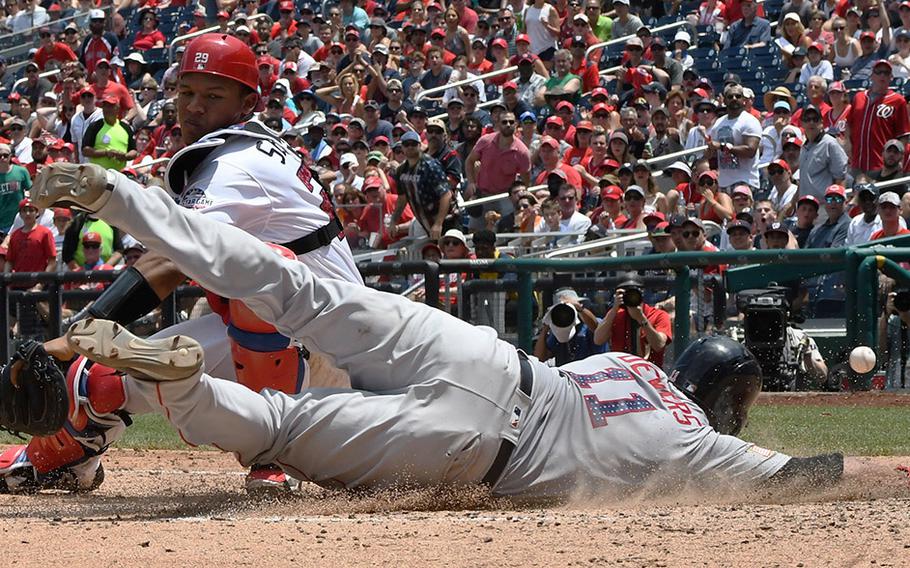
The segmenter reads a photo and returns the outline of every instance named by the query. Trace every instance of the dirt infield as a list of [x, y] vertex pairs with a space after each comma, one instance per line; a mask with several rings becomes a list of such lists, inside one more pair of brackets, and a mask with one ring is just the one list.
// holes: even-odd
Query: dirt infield
[[840, 486], [812, 496], [741, 497], [738, 503], [587, 503], [548, 508], [523, 507], [476, 492], [453, 494], [418, 492], [357, 498], [314, 488], [298, 498], [275, 501], [252, 501], [241, 492], [242, 471], [228, 455], [211, 452], [112, 450], [107, 461], [108, 479], [94, 495], [0, 496], [0, 542], [6, 554], [5, 566], [168, 566], [418, 566], [774, 566], [905, 566], [910, 564], [910, 486], [892, 467], [907, 459], [885, 458], [868, 459], [883, 466], [881, 474], [858, 484]]

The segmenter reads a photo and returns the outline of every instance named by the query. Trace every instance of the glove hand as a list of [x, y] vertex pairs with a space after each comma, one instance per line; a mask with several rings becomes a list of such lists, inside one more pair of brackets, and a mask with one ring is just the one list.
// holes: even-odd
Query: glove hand
[[55, 434], [64, 426], [69, 408], [69, 402], [65, 377], [41, 344], [37, 341], [29, 340], [19, 345], [8, 364], [0, 372], [0, 427], [15, 433], [23, 432], [35, 436], [45, 436]]

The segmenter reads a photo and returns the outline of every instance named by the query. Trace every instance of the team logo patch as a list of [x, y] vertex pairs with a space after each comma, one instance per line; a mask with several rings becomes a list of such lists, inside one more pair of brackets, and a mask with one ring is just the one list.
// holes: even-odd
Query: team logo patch
[[880, 104], [876, 109], [875, 113], [877, 117], [884, 119], [888, 119], [893, 115], [894, 111], [894, 107], [890, 105]]

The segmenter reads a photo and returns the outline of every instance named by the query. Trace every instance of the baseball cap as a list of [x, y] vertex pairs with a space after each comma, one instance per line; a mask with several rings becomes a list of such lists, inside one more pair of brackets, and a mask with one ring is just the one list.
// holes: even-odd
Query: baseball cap
[[751, 223], [744, 220], [736, 219], [729, 222], [726, 227], [726, 231], [728, 234], [733, 230], [739, 228], [745, 229], [751, 233], [752, 227]]
[[691, 178], [691, 169], [685, 162], [677, 161], [664, 168], [664, 171], [667, 172], [674, 170], [682, 172]]
[[688, 220], [688, 216], [681, 214], [675, 214], [670, 217], [668, 222], [671, 228], [675, 228], [682, 227]]
[[515, 42], [518, 43], [523, 42], [521, 43], [526, 43], [530, 44], [531, 43], [530, 38], [528, 34], [518, 34], [516, 37]]
[[683, 41], [691, 45], [691, 36], [688, 32], [684, 31], [678, 31], [675, 35], [673, 39], [674, 42], [679, 41]]
[[580, 20], [586, 22], [584, 23], [588, 23], [590, 22], [587, 16], [583, 13], [579, 13], [575, 15], [574, 15], [572, 19], [573, 22], [576, 21]]
[[777, 100], [773, 106], [773, 110], [776, 111], [780, 109], [785, 110], [790, 113], [792, 109], [789, 102], [781, 100]]
[[704, 171], [698, 175], [698, 179], [701, 180], [700, 179], [705, 177], [709, 177], [716, 181], [718, 179], [718, 175], [716, 171], [712, 170], [706, 170]]
[[[555, 108], [557, 112], [567, 108], [570, 112], [574, 112], [575, 108], [571, 102], [567, 101], [561, 101], [556, 104]], [[559, 118], [560, 122], [563, 121]]]
[[525, 111], [520, 115], [519, 120], [521, 123], [528, 122], [536, 122], [537, 118], [533, 111]]
[[786, 161], [782, 159], [778, 159], [773, 161], [769, 163], [769, 167], [772, 165], [781, 167], [782, 168], [787, 172], [791, 172], [791, 169], [789, 165]]
[[434, 117], [428, 120], [426, 127], [427, 131], [431, 128], [439, 128], [444, 132], [447, 130], [444, 122], [439, 118]]
[[26, 207], [29, 207], [37, 209], [32, 203], [30, 199], [27, 197], [19, 201], [18, 209], [20, 210]]
[[880, 195], [878, 201], [879, 205], [888, 204], [899, 207], [900, 205], [900, 197], [894, 192], [889, 191]]
[[440, 37], [445, 38], [446, 34], [444, 30], [440, 28], [436, 28], [431, 31], [430, 36], [431, 37]]
[[656, 224], [650, 229], [649, 234], [650, 237], [669, 237], [670, 235], [669, 230], [670, 226], [668, 222], [663, 221]]
[[873, 68], [874, 69], [880, 66], [885, 66], [890, 70], [892, 69], [892, 65], [888, 60], [884, 59], [879, 59], [881, 60], [878, 60], [874, 63]]
[[733, 196], [740, 195], [744, 195], [752, 199], [753, 195], [751, 189], [749, 186], [741, 184], [736, 186], [732, 190], [731, 195]]
[[608, 113], [613, 110], [608, 104], [604, 103], [598, 103], [593, 106], [592, 110], [592, 114], [596, 115], [598, 112], [603, 111]]
[[119, 98], [116, 94], [112, 93], [106, 93], [100, 100], [101, 104], [119, 104]]
[[828, 89], [829, 93], [832, 92], [845, 92], [846, 90], [843, 81], [835, 81], [830, 84]]
[[359, 165], [359, 161], [356, 155], [350, 152], [347, 152], [342, 155], [340, 159], [340, 165], [350, 165], [355, 167]]
[[610, 200], [615, 201], [621, 200], [623, 196], [623, 190], [619, 186], [613, 185], [608, 185], [601, 194], [602, 199]]
[[625, 191], [625, 195], [632, 193], [637, 193], [644, 197], [645, 193], [644, 189], [637, 185], [629, 185]]
[[704, 230], [704, 225], [701, 219], [694, 217], [690, 218], [686, 217], [682, 225], [691, 224], [697, 226], [699, 229]]
[[540, 146], [549, 146], [555, 149], [559, 149], [559, 142], [554, 138], [550, 136], [543, 136], [540, 141]]
[[832, 195], [838, 195], [845, 198], [846, 194], [845, 188], [840, 185], [834, 184], [827, 187], [825, 194], [826, 197]]
[[644, 48], [642, 40], [636, 36], [629, 39], [626, 43], [626, 48], [633, 47], [637, 47], [641, 49]]
[[502, 90], [504, 91], [507, 89], [516, 90], [517, 92], [518, 87], [517, 83], [513, 81], [508, 81], [502, 85]]
[[609, 92], [603, 87], [596, 87], [591, 91], [590, 95], [590, 99], [592, 100], [597, 97], [601, 96], [605, 97], [609, 97]]
[[461, 230], [457, 229], [450, 229], [444, 233], [440, 240], [442, 240], [449, 238], [453, 238], [459, 241], [467, 247], [467, 242], [466, 238], [464, 234]]
[[409, 130], [402, 135], [400, 139], [401, 143], [408, 142], [416, 142], [420, 143], [420, 136], [415, 131]]
[[84, 234], [82, 238], [82, 243], [97, 243], [99, 244], [103, 242], [100, 234], [96, 232], [92, 231]]
[[93, 9], [89, 11], [89, 20], [105, 20], [105, 14], [103, 10], [99, 9]]
[[813, 50], [813, 49], [823, 53], [824, 51], [824, 45], [819, 42], [816, 41], [811, 44], [808, 48], [808, 50]]
[[[54, 218], [63, 218], [72, 219], [72, 213], [69, 208], [62, 207], [53, 208], [53, 214]], [[21, 208], [21, 201], [20, 206]]]
[[609, 137], [609, 141], [616, 139], [621, 140], [627, 144], [628, 144], [628, 136], [623, 132], [619, 130], [614, 130]]
[[366, 155], [366, 160], [368, 164], [374, 161], [381, 162], [384, 157], [382, 152], [376, 151], [371, 151]]
[[508, 44], [506, 40], [502, 38], [496, 38], [491, 42], [491, 46], [494, 47], [499, 47], [504, 49], [508, 49]]
[[797, 202], [797, 206], [798, 205], [805, 202], [813, 203], [818, 210], [820, 204], [819, 200], [815, 197], [811, 195], [806, 195], [799, 198]]
[[647, 225], [656, 222], [666, 222], [666, 218], [664, 214], [658, 211], [653, 211], [648, 213], [642, 218], [643, 222]]
[[765, 234], [772, 233], [779, 233], [787, 235], [791, 233], [785, 224], [776, 221], [767, 226], [765, 230]]
[[788, 139], [783, 142], [782, 146], [787, 146], [788, 144], [792, 144], [798, 146], [798, 147], [802, 147], [804, 143], [802, 139], [797, 136]]
[[890, 139], [885, 143], [883, 147], [883, 151], [887, 150], [890, 147], [895, 147], [899, 152], [903, 153], [905, 149], [905, 145], [900, 141], [896, 139]]
[[[382, 180], [376, 176], [368, 176], [364, 181], [362, 185], [362, 191], [365, 192], [374, 189], [380, 189], [383, 185]], [[369, 156], [368, 159], [369, 162]]]
[[641, 87], [645, 93], [657, 93], [663, 95], [665, 95], [667, 92], [666, 88], [658, 81], [653, 81]]
[[584, 120], [579, 122], [576, 126], [576, 131], [593, 131], [593, 125], [590, 121]]
[[560, 117], [556, 116], [551, 116], [546, 120], [545, 124], [548, 126], [552, 124], [564, 129], [564, 122]]

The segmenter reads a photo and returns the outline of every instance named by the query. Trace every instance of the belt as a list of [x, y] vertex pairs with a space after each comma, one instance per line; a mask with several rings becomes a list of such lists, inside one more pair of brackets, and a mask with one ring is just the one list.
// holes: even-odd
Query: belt
[[282, 243], [283, 246], [289, 249], [299, 256], [328, 245], [343, 231], [341, 224], [338, 218], [334, 217], [328, 224], [307, 235], [286, 243]]
[[[504, 471], [510, 457], [515, 448], [515, 444], [508, 440], [503, 440], [499, 450], [490, 468], [481, 481], [482, 484], [492, 487], [499, 479]], [[530, 398], [533, 385], [533, 371], [530, 363], [524, 353], [519, 352], [520, 376], [519, 390]]]

